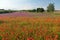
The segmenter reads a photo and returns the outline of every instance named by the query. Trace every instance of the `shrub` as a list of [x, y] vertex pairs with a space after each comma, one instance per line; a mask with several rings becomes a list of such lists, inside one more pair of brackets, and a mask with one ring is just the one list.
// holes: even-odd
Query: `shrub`
[[0, 10], [0, 14], [9, 13], [15, 12], [17, 11], [11, 10]]
[[36, 12], [36, 9], [33, 9], [32, 12]]
[[44, 12], [44, 9], [42, 8], [37, 8], [37, 12]]
[[36, 9], [31, 9], [33, 10], [28, 10], [26, 11], [32, 12], [36, 12]]

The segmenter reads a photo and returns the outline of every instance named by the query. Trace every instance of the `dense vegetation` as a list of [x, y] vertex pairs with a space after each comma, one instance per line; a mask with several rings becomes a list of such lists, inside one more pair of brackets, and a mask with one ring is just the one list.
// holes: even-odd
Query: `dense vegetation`
[[15, 10], [0, 10], [0, 14], [8, 13], [17, 12]]
[[44, 12], [44, 8], [37, 8], [37, 12]]
[[[32, 18], [34, 17], [30, 18], [26, 17], [21, 17], [11, 18], [9, 17], [8, 19], [6, 16], [4, 20], [3, 19], [2, 17], [2, 21], [5, 21], [3, 22], [5, 23], [1, 23], [0, 26], [0, 40], [50, 40], [48, 39], [53, 40], [60, 40], [60, 19], [56, 18], [55, 19], [51, 18], [45, 18], [47, 19], [40, 17], [42, 18], [38, 17], [40, 18]], [[56, 21], [56, 19], [57, 19], [57, 20]]]
[[54, 5], [55, 4], [50, 3], [47, 8], [48, 13], [49, 12], [53, 12], [55, 10]]

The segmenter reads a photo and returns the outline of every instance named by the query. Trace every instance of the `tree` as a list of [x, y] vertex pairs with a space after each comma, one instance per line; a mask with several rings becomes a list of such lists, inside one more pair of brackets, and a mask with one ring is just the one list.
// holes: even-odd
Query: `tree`
[[37, 12], [44, 12], [44, 8], [37, 8]]
[[36, 12], [36, 9], [33, 9], [32, 12]]
[[54, 5], [55, 4], [50, 3], [47, 8], [48, 13], [49, 12], [53, 12], [55, 10]]
[[32, 10], [28, 10], [26, 11], [32, 12], [36, 12], [36, 9], [30, 9]]

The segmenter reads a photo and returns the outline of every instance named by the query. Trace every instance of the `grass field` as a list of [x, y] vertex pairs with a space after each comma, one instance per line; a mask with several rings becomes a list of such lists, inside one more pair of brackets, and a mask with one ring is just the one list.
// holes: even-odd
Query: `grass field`
[[4, 14], [0, 14], [0, 40], [60, 40], [60, 14], [59, 16], [60, 13], [56, 14], [58, 13], [52, 13], [54, 14], [50, 13], [52, 14], [46, 13], [47, 14], [41, 13], [36, 13], [22, 12], [14, 12], [16, 13]]

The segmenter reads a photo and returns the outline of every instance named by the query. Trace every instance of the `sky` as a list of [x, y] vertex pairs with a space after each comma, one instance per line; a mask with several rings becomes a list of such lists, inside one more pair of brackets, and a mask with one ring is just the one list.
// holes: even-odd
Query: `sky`
[[50, 3], [54, 3], [55, 7], [56, 10], [60, 10], [60, 0], [0, 0], [0, 9], [6, 9], [19, 10], [23, 10], [27, 9], [25, 10], [30, 9], [35, 9], [39, 7], [41, 8], [41, 7], [45, 9], [47, 9], [48, 4]]

